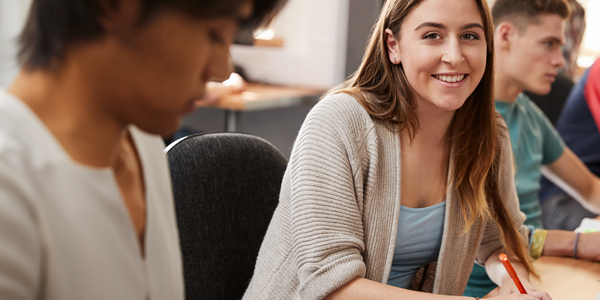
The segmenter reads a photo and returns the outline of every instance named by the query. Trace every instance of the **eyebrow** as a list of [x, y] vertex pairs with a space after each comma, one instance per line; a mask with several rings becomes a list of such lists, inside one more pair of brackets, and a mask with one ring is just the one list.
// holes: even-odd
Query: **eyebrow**
[[[441, 29], [447, 29], [447, 27], [443, 24], [432, 22], [425, 22], [416, 27], [415, 30], [416, 31], [424, 27], [433, 27]], [[479, 28], [483, 30], [484, 30], [484, 28], [481, 24], [477, 23], [471, 23], [465, 25], [461, 27], [461, 30], [469, 29], [474, 28]]]
[[548, 37], [550, 38], [546, 38], [545, 41], [552, 41], [562, 46], [563, 44], [564, 46], [564, 41], [561, 39], [554, 37]]

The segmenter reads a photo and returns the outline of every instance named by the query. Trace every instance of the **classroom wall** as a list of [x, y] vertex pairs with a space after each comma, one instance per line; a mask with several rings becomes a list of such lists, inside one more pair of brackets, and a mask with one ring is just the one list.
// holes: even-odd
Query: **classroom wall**
[[17, 50], [16, 39], [21, 30], [22, 24], [24, 21], [26, 12], [31, 0], [0, 0], [0, 88], [5, 87], [12, 81], [18, 70], [18, 68], [15, 57]]
[[349, 0], [290, 0], [273, 24], [276, 36], [284, 39], [284, 47], [272, 47], [233, 45], [231, 50], [234, 63], [243, 67], [248, 77], [252, 80], [275, 84], [315, 87], [327, 89], [342, 82], [345, 78], [346, 54]]
[[[232, 46], [232, 56], [235, 63], [244, 67], [250, 78], [259, 81], [276, 84], [307, 86], [327, 89], [343, 81], [347, 74], [346, 66], [347, 64], [348, 20], [350, 0], [290, 0], [273, 25], [275, 29], [276, 35], [284, 39], [284, 46], [280, 48], [236, 45]], [[16, 52], [16, 38], [21, 29], [31, 0], [0, 0], [0, 87], [4, 87], [10, 83], [18, 70], [15, 58]]]

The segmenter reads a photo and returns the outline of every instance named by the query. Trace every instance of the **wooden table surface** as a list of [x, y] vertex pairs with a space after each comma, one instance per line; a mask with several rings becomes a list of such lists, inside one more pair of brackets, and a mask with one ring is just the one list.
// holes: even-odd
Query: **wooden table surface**
[[226, 110], [243, 111], [250, 111], [283, 107], [305, 104], [309, 104], [314, 105], [318, 99], [325, 91], [321, 90], [308, 88], [270, 85], [249, 83], [244, 86], [244, 91], [238, 93], [221, 95], [218, 101], [214, 102], [198, 102], [197, 107], [209, 107], [218, 108]]
[[[577, 260], [570, 258], [560, 257], [542, 256], [533, 263], [540, 275], [540, 282], [532, 278], [532, 284], [540, 290], [548, 292], [553, 300], [594, 300], [600, 293], [600, 263], [591, 262], [582, 260]], [[493, 296], [497, 292], [497, 288], [485, 297]]]

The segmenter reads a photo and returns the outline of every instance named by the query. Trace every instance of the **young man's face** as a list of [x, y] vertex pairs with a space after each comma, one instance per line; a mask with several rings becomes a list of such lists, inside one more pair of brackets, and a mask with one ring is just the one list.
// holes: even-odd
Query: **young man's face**
[[[113, 53], [107, 58], [112, 61], [110, 66], [97, 66], [112, 73], [103, 77], [107, 83], [106, 88], [107, 98], [106, 108], [114, 111], [125, 124], [133, 124], [150, 133], [165, 135], [172, 134], [177, 130], [181, 116], [192, 111], [195, 106], [195, 101], [203, 97], [206, 82], [211, 79], [227, 79], [231, 71], [231, 64], [229, 60], [229, 46], [233, 40], [238, 28], [239, 20], [235, 18], [219, 18], [204, 20], [193, 19], [180, 12], [161, 11], [142, 27], [121, 31], [107, 37]], [[241, 18], [250, 14], [253, 5], [248, 0], [248, 6], [241, 11]]]
[[558, 69], [563, 66], [565, 62], [561, 49], [564, 39], [563, 21], [559, 15], [553, 14], [546, 14], [539, 16], [540, 24], [530, 24], [523, 33], [515, 32], [511, 41], [509, 50], [506, 57], [502, 60], [507, 65], [502, 67], [509, 75], [514, 82], [521, 90], [527, 90], [536, 94], [544, 95], [550, 92], [551, 86], [555, 79]]

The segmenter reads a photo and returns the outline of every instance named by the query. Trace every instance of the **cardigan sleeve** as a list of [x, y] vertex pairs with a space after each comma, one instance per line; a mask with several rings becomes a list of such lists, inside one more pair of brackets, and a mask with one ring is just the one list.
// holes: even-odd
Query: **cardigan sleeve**
[[[500, 157], [500, 168], [498, 178], [498, 187], [500, 195], [515, 227], [519, 232], [525, 240], [527, 236], [527, 227], [523, 224], [526, 218], [525, 214], [520, 211], [519, 201], [514, 181], [514, 167], [513, 154], [508, 130], [503, 121], [499, 122], [498, 130], [499, 132], [499, 140], [501, 152]], [[503, 247], [502, 241], [501, 241], [499, 228], [495, 221], [489, 219], [486, 224], [480, 248], [476, 258], [476, 263], [483, 265], [490, 255], [494, 252]]]
[[362, 254], [365, 248], [360, 199], [357, 199], [352, 168], [354, 138], [356, 131], [360, 131], [360, 127], [353, 123], [352, 109], [345, 109], [346, 101], [333, 101], [336, 96], [323, 100], [312, 110], [303, 125], [296, 142], [289, 165], [291, 182], [291, 207], [292, 253], [296, 265], [299, 282], [298, 292], [301, 299], [321, 299], [356, 277], [365, 277], [366, 269]]
[[6, 162], [6, 155], [0, 162], [0, 294], [0, 299], [7, 300], [31, 300], [37, 297], [36, 291], [40, 288], [38, 285], [41, 272], [41, 250], [40, 241], [32, 213], [26, 201], [29, 190], [25, 187], [27, 178], [19, 175], [19, 170], [15, 170], [13, 166], [8, 166]]

